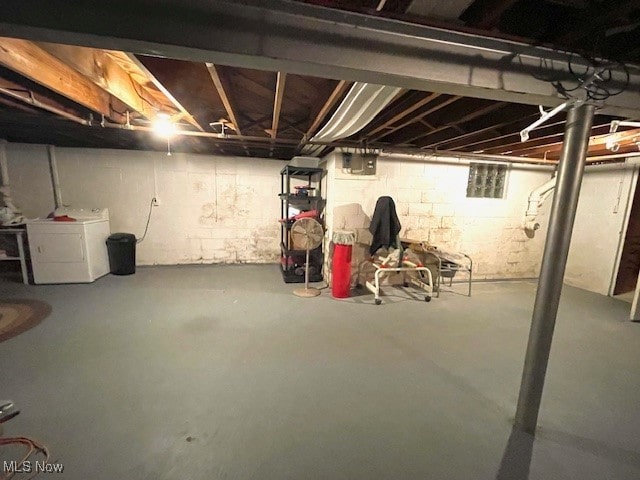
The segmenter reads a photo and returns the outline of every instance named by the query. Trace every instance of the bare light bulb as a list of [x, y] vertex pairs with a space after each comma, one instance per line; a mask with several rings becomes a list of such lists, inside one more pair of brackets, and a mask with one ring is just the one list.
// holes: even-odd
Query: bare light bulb
[[176, 126], [171, 120], [170, 115], [163, 113], [159, 113], [156, 117], [153, 124], [153, 129], [155, 134], [160, 137], [170, 139], [176, 132]]

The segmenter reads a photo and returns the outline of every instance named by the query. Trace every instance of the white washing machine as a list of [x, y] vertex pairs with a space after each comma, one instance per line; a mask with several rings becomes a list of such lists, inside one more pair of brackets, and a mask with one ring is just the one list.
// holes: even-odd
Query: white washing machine
[[77, 221], [55, 221], [51, 219], [34, 220], [27, 222], [27, 232], [34, 280], [36, 284], [80, 283], [89, 283], [110, 272], [106, 242], [110, 233], [108, 209], [80, 209], [60, 208], [55, 211], [56, 216], [67, 215]]

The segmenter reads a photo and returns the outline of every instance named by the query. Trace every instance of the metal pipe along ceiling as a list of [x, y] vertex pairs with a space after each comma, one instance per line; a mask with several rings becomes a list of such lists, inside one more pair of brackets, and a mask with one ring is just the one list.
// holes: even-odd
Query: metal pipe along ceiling
[[[330, 142], [348, 137], [360, 131], [373, 120], [380, 111], [392, 101], [401, 89], [396, 87], [356, 82], [349, 91], [330, 119], [310, 141], [315, 142]], [[308, 145], [303, 148], [303, 154], [318, 154], [324, 147]]]

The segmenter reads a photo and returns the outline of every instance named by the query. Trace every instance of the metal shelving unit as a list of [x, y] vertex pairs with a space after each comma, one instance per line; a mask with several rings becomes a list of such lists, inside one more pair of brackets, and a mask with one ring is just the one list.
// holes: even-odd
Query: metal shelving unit
[[[290, 215], [290, 206], [302, 212], [316, 209], [319, 213], [318, 220], [322, 223], [324, 203], [322, 195], [322, 177], [325, 169], [319, 168], [296, 167], [287, 165], [281, 171], [281, 192], [279, 196], [281, 203], [281, 219], [289, 219]], [[305, 250], [298, 250], [292, 248], [289, 232], [294, 221], [284, 220], [281, 224], [281, 258], [280, 267], [285, 283], [304, 283]], [[322, 269], [324, 260], [322, 246], [310, 251], [310, 282], [318, 282], [323, 280]], [[313, 195], [299, 195], [292, 192], [292, 183], [293, 179], [306, 180], [306, 184], [315, 187]]]

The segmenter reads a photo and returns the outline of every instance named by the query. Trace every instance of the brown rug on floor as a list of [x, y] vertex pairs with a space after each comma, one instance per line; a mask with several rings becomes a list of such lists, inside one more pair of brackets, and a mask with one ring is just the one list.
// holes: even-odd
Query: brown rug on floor
[[51, 313], [52, 309], [50, 305], [42, 301], [21, 299], [10, 299], [12, 300], [0, 301], [0, 343], [16, 336], [37, 325]]

